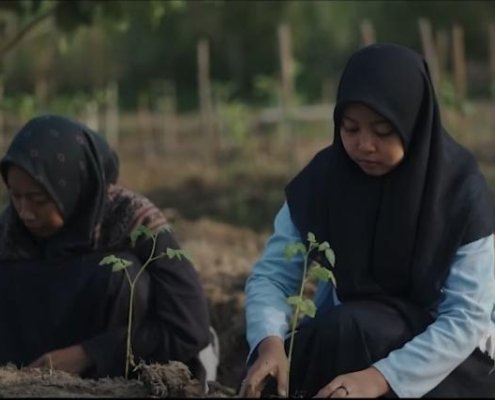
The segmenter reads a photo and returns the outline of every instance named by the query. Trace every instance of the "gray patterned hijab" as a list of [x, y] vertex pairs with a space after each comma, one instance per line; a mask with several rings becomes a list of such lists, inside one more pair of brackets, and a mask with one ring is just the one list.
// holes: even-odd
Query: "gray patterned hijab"
[[[118, 157], [103, 138], [82, 124], [65, 117], [52, 115], [33, 118], [17, 133], [0, 164], [0, 170], [3, 180], [7, 182], [7, 170], [11, 164], [21, 167], [46, 189], [56, 203], [63, 216], [65, 223], [63, 228], [49, 239], [43, 241], [42, 257], [47, 257], [68, 255], [95, 247], [96, 242], [105, 207], [105, 201], [109, 185], [117, 181], [119, 169]], [[22, 224], [11, 204], [4, 213], [0, 226], [4, 234], [13, 234], [16, 230], [12, 225]]]

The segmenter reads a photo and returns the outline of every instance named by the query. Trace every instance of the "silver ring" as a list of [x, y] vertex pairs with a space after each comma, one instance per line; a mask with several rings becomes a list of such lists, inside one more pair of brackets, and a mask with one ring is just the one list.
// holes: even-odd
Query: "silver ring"
[[345, 391], [345, 395], [348, 396], [350, 392], [349, 391], [344, 385], [340, 385], [337, 389], [337, 390], [339, 389], [343, 389]]

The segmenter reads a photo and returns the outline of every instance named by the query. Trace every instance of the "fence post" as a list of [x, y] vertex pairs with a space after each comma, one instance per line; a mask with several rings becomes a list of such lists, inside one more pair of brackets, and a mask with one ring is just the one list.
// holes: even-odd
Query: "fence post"
[[447, 31], [441, 29], [436, 32], [436, 46], [438, 57], [438, 64], [441, 76], [444, 76], [445, 71], [447, 70], [449, 55], [449, 36]]
[[467, 87], [466, 80], [466, 62], [465, 58], [464, 35], [463, 28], [459, 25], [455, 24], [452, 29], [453, 51], [454, 83], [458, 100], [463, 101], [466, 96]]
[[85, 120], [88, 127], [89, 127], [96, 132], [99, 132], [99, 107], [98, 102], [94, 99], [93, 99], [86, 103], [85, 112]]
[[153, 125], [152, 118], [149, 107], [149, 99], [147, 95], [143, 93], [139, 96], [138, 103], [138, 120], [139, 140], [142, 142], [143, 156], [145, 163], [148, 166], [153, 163], [156, 159], [156, 155], [153, 131]]
[[419, 18], [419, 27], [423, 51], [431, 73], [433, 83], [437, 93], [439, 92], [440, 78], [441, 80], [440, 74], [437, 54], [433, 38], [431, 25], [428, 19], [424, 18]]
[[3, 103], [4, 101], [4, 74], [0, 75], [0, 149], [3, 151], [4, 146], [7, 142], [5, 126], [5, 120]]
[[204, 127], [206, 135], [205, 136], [207, 146], [211, 152], [205, 151], [204, 154], [207, 158], [216, 151], [217, 145], [213, 127], [213, 106], [211, 85], [210, 78], [210, 60], [209, 43], [207, 39], [201, 39], [198, 43], [197, 48], [198, 70], [199, 100], [201, 120], [202, 127]]
[[371, 21], [370, 21], [366, 19], [361, 22], [360, 27], [363, 41], [363, 45], [366, 46], [373, 44], [376, 40], [375, 35], [375, 31]]
[[491, 22], [489, 25], [489, 55], [490, 77], [490, 92], [493, 99], [495, 99], [495, 22]]
[[489, 52], [489, 59], [490, 81], [490, 93], [492, 101], [492, 105], [491, 106], [493, 110], [490, 114], [491, 116], [491, 127], [495, 127], [495, 22], [490, 22], [488, 34], [489, 38], [488, 42]]
[[158, 102], [158, 118], [162, 127], [162, 138], [161, 142], [164, 154], [172, 154], [177, 150], [178, 144], [178, 140], [177, 136], [178, 130], [177, 105], [177, 99], [175, 83], [172, 81], [165, 81], [163, 84], [163, 92], [161, 97]]
[[294, 105], [294, 82], [295, 74], [293, 57], [292, 52], [292, 42], [290, 29], [288, 25], [284, 23], [279, 25], [278, 30], [279, 52], [281, 71], [281, 122], [279, 126], [279, 139], [281, 136], [282, 142], [286, 143], [288, 147], [287, 155], [291, 166], [295, 161], [293, 156], [294, 148], [294, 141], [292, 129], [292, 116]]
[[115, 148], [117, 148], [119, 144], [119, 139], [118, 135], [119, 127], [119, 121], [118, 98], [118, 86], [116, 81], [112, 81], [108, 83], [106, 90], [105, 130], [106, 135], [110, 144]]

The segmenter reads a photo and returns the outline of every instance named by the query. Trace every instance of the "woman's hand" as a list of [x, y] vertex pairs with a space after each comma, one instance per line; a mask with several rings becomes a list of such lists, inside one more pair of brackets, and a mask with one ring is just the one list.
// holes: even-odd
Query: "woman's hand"
[[254, 364], [249, 369], [245, 379], [243, 382], [239, 393], [241, 397], [252, 397], [259, 398], [266, 384], [267, 380], [270, 376], [275, 378], [277, 382], [278, 394], [284, 397], [287, 397], [287, 384], [288, 362], [284, 347], [284, 342], [282, 338], [274, 336], [269, 336], [261, 341], [258, 347], [258, 357]]
[[382, 374], [375, 367], [370, 367], [360, 371], [340, 375], [335, 378], [328, 384], [321, 389], [315, 396], [315, 398], [326, 398], [330, 397], [335, 398], [347, 397], [356, 398], [375, 398], [386, 394], [390, 389], [389, 385]]
[[91, 365], [91, 360], [81, 345], [74, 345], [72, 346], [48, 352], [44, 354], [27, 366], [32, 368], [49, 367], [54, 369], [61, 370], [74, 374], [80, 374]]

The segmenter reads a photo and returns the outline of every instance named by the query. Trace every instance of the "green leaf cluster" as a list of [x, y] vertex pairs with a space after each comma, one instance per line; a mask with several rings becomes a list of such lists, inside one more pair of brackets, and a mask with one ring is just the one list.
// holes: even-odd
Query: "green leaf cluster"
[[152, 241], [152, 245], [150, 253], [146, 261], [140, 267], [133, 279], [127, 268], [132, 265], [131, 261], [113, 255], [109, 255], [105, 257], [100, 261], [99, 265], [112, 265], [112, 272], [124, 271], [127, 280], [129, 284], [130, 290], [128, 313], [127, 338], [126, 348], [125, 371], [125, 376], [127, 379], [130, 366], [135, 366], [134, 356], [132, 351], [131, 336], [133, 320], [134, 290], [137, 282], [142, 274], [151, 262], [163, 257], [168, 257], [172, 259], [176, 258], [180, 260], [184, 257], [190, 260], [190, 258], [182, 249], [177, 249], [167, 248], [165, 252], [161, 252], [159, 255], [155, 255], [158, 235], [162, 232], [153, 233], [147, 226], [140, 225], [131, 232], [130, 237], [131, 243], [134, 248], [138, 239], [143, 236]]
[[287, 386], [290, 387], [290, 367], [294, 342], [295, 331], [300, 318], [306, 316], [314, 318], [317, 312], [317, 308], [313, 300], [304, 296], [304, 290], [305, 286], [309, 280], [313, 280], [325, 282], [331, 281], [336, 288], [336, 280], [332, 271], [322, 266], [316, 261], [310, 259], [313, 252], [318, 252], [322, 253], [333, 268], [335, 264], [335, 255], [328, 242], [319, 243], [314, 233], [308, 231], [307, 238], [307, 245], [301, 242], [291, 243], [286, 246], [284, 250], [284, 255], [287, 260], [291, 260], [296, 254], [302, 254], [304, 259], [303, 266], [303, 272], [298, 294], [287, 297], [286, 301], [294, 308], [294, 311], [291, 320], [290, 338], [288, 356], [288, 362], [289, 364], [287, 380]]
[[112, 265], [112, 272], [123, 270], [127, 268], [131, 265], [132, 265], [132, 262], [127, 260], [123, 258], [116, 257], [115, 255], [110, 255], [105, 257], [100, 261], [99, 265]]

